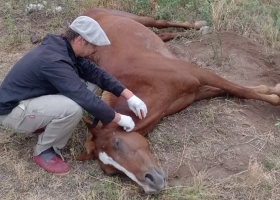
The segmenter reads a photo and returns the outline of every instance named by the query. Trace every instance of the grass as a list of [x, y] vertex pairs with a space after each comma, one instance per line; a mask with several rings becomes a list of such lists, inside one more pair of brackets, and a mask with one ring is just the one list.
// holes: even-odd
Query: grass
[[222, 56], [223, 58], [222, 49], [222, 45], [221, 40], [218, 33], [216, 32], [215, 31], [216, 36], [215, 38], [217, 39], [212, 40], [210, 39], [208, 43], [209, 44], [208, 46], [210, 47], [211, 57], [212, 60], [215, 61], [216, 65], [219, 67], [223, 66], [222, 65]]
[[[150, 16], [159, 19], [163, 19], [171, 21], [186, 21], [205, 20], [209, 22], [213, 29], [218, 31], [225, 30], [232, 30], [241, 34], [249, 37], [261, 43], [276, 49], [280, 49], [280, 14], [278, 13], [280, 6], [277, 0], [266, 1], [262, 0], [249, 1], [237, 0], [223, 0], [219, 1], [211, 0], [171, 0], [160, 0], [156, 1], [150, 0], [119, 0], [115, 1], [111, 0], [102, 1], [98, 0], [94, 1], [86, 0], [77, 1], [71, 0], [63, 0], [58, 4], [63, 6], [63, 12], [55, 14], [51, 12], [42, 11], [38, 14], [31, 14], [30, 18], [33, 22], [29, 20], [28, 24], [37, 21], [40, 25], [40, 21], [38, 15], [42, 18], [48, 18], [46, 26], [44, 28], [48, 31], [54, 32], [60, 28], [64, 28], [71, 19], [77, 14], [88, 8], [96, 6], [102, 6], [117, 9], [122, 9], [140, 15]], [[6, 42], [12, 46], [22, 43], [27, 40], [26, 33], [21, 30], [30, 30], [30, 27], [26, 27], [18, 26], [19, 20], [19, 15], [23, 13], [25, 6], [30, 1], [24, 0], [19, 3], [16, 1], [10, 1], [9, 6], [2, 10], [2, 15], [6, 13], [5, 26], [9, 36]], [[57, 4], [56, 1], [50, 1], [45, 7], [50, 8]]]
[[239, 33], [257, 40], [261, 43], [279, 49], [279, 30], [280, 32], [279, 23], [279, 15], [275, 13], [279, 8], [280, 4], [275, 1], [265, 1], [259, 0], [253, 1], [229, 0], [231, 1], [224, 0], [219, 1], [215, 1], [211, 3], [212, 13], [212, 19], [213, 27], [217, 30], [233, 30]]
[[[39, 169], [31, 162], [32, 148], [36, 142], [36, 137], [32, 135], [21, 135], [11, 132], [0, 126], [0, 177], [1, 181], [0, 188], [1, 199], [79, 199], [87, 200], [92, 199], [123, 199], [147, 200], [200, 199], [210, 200], [231, 199], [279, 199], [279, 151], [275, 147], [279, 141], [278, 135], [280, 124], [278, 119], [273, 128], [264, 132], [257, 130], [244, 115], [248, 113], [246, 108], [231, 102], [216, 99], [212, 101], [202, 101], [175, 116], [166, 117], [160, 124], [148, 137], [154, 156], [166, 173], [167, 186], [159, 195], [145, 195], [141, 189], [126, 177], [108, 177], [103, 174], [95, 160], [81, 163], [74, 160], [75, 156], [83, 151], [83, 145], [87, 132], [86, 128], [81, 123], [65, 149], [64, 154], [72, 169], [71, 173], [62, 177], [53, 176]], [[32, 1], [26, 0], [18, 1], [14, 0], [6, 1], [0, 0], [1, 7], [0, 16], [0, 54], [0, 81], [4, 77], [14, 62], [33, 46], [29, 42], [30, 35], [34, 32], [42, 38], [47, 32], [60, 33], [76, 15], [86, 9], [96, 6], [101, 6], [128, 11], [140, 15], [145, 15], [171, 21], [186, 21], [207, 20], [215, 32], [230, 30], [249, 37], [257, 42], [276, 49], [280, 49], [279, 39], [280, 23], [279, 5], [278, 0], [218, 0], [94, 0], [72, 0], [48, 1], [47, 8], [51, 8], [53, 4], [63, 6], [62, 13], [48, 12], [44, 10], [29, 14], [25, 14], [25, 6]], [[221, 49], [221, 40], [217, 39], [209, 42], [209, 57], [222, 66], [224, 54]], [[273, 152], [272, 154], [260, 155], [260, 160], [251, 159], [246, 153], [239, 155], [239, 148], [246, 152]], [[213, 170], [216, 166], [219, 170], [215, 174], [227, 174], [215, 179]], [[241, 128], [245, 123], [249, 124], [245, 128]]]
[[275, 124], [275, 125], [280, 131], [280, 119], [277, 119], [276, 123]]

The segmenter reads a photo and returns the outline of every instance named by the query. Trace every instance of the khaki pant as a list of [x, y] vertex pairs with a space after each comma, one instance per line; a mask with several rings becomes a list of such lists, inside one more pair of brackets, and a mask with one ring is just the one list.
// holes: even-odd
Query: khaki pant
[[[4, 127], [15, 130], [17, 132], [22, 133], [29, 132], [31, 133], [41, 128], [45, 128], [45, 131], [38, 136], [38, 141], [35, 147], [34, 155], [38, 155], [51, 147], [53, 147], [57, 154], [58, 154], [62, 157], [60, 150], [65, 146], [67, 142], [70, 138], [75, 128], [81, 119], [82, 117], [83, 110], [77, 103], [70, 99], [62, 95], [48, 95], [30, 99], [21, 101], [18, 106], [15, 107], [10, 114], [0, 116], [0, 121]], [[92, 84], [87, 82], [88, 89], [95, 93], [98, 89], [97, 85]]]

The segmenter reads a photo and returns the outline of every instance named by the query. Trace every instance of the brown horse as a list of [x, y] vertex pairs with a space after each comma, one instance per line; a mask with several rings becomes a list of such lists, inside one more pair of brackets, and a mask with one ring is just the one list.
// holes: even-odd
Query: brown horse
[[104, 127], [100, 124], [95, 128], [91, 128], [91, 121], [85, 120], [89, 128], [91, 135], [86, 142], [86, 154], [78, 158], [82, 160], [93, 158], [98, 159], [100, 166], [105, 173], [109, 175], [117, 173], [124, 173], [142, 187], [146, 193], [158, 193], [164, 186], [164, 174], [159, 168], [150, 151], [148, 142], [144, 136], [164, 117], [178, 112], [188, 107], [192, 102], [208, 98], [229, 94], [240, 98], [261, 100], [276, 105], [280, 105], [280, 83], [274, 87], [261, 86], [253, 87], [242, 87], [208, 71], [200, 68], [193, 64], [188, 63], [179, 59], [168, 50], [163, 40], [177, 36], [175, 34], [157, 35], [145, 26], [154, 26], [160, 28], [167, 27], [200, 28], [189, 23], [177, 24], [171, 23], [164, 21], [157, 21], [152, 18], [138, 16], [120, 11], [103, 9], [92, 9], [82, 15], [90, 16], [98, 22], [107, 34], [112, 44], [108, 46], [99, 47], [98, 52], [94, 57], [94, 61], [101, 67], [113, 75], [145, 102], [148, 108], [148, 114], [146, 118], [142, 120], [138, 119], [129, 109], [126, 102], [123, 98], [117, 98], [107, 92], [103, 92], [102, 99], [119, 113], [130, 115], [135, 122], [136, 126], [132, 132], [128, 133], [124, 131], [116, 124], [110, 124]]

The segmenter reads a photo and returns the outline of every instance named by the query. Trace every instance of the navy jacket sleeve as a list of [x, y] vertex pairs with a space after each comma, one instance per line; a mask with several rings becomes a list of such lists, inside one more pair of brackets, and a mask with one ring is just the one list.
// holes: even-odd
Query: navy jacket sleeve
[[41, 72], [42, 78], [47, 80], [62, 94], [71, 99], [77, 103], [83, 108], [91, 114], [100, 120], [104, 125], [110, 123], [114, 119], [115, 115], [115, 111], [104, 102], [97, 97], [96, 95], [86, 88], [86, 84], [82, 83], [80, 78], [70, 64], [64, 61], [57, 61], [49, 65], [43, 65]]
[[119, 82], [119, 81], [94, 63], [87, 59], [83, 58], [78, 58], [78, 64], [81, 69], [82, 69], [83, 73], [80, 75], [84, 80], [88, 81], [97, 85], [102, 89], [112, 93], [113, 94], [118, 97], [119, 97], [122, 92], [125, 88], [126, 87]]

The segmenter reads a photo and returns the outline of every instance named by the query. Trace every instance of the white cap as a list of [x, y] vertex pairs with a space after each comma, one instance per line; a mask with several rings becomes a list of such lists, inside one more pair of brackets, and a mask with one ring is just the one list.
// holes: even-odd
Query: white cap
[[93, 19], [89, 17], [85, 16], [79, 16], [71, 23], [70, 28], [77, 33], [82, 37], [88, 42], [90, 43], [98, 46], [109, 45], [111, 44], [107, 36], [103, 30], [98, 23]]

